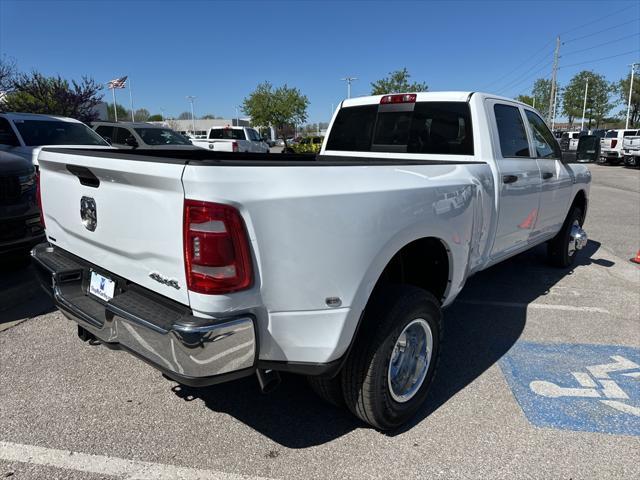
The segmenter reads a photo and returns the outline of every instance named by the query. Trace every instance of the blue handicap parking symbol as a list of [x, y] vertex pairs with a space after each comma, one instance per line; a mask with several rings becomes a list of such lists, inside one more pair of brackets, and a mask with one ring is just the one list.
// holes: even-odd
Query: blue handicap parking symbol
[[516, 343], [499, 363], [510, 387], [528, 420], [536, 426], [574, 430], [640, 436], [640, 348], [606, 345], [566, 344], [546, 344], [520, 341]]

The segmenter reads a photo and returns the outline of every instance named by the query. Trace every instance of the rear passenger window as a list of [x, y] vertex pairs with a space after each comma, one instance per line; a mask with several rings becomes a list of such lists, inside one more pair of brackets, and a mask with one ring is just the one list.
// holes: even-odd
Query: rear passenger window
[[[542, 119], [538, 115], [531, 111], [525, 110], [526, 115], [529, 122], [530, 128], [536, 151], [537, 157], [542, 158], [561, 158], [561, 152], [557, 142]], [[578, 138], [580, 134], [576, 134], [574, 138]]]
[[133, 135], [127, 129], [119, 127], [115, 127], [114, 130], [114, 138], [112, 139], [113, 143], [124, 145], [126, 145], [126, 139]]
[[506, 158], [513, 157], [530, 157], [529, 147], [524, 125], [519, 109], [517, 107], [503, 104], [494, 104], [494, 110], [498, 131], [499, 138], [502, 157]]

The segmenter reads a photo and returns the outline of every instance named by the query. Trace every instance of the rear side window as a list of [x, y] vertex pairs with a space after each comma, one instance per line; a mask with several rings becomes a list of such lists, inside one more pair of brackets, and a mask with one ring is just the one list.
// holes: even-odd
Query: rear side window
[[243, 129], [219, 128], [221, 129], [212, 129], [209, 135], [209, 139], [218, 139], [241, 140], [246, 140]]
[[522, 117], [518, 108], [514, 106], [502, 104], [494, 104], [494, 110], [498, 131], [499, 138], [502, 157], [506, 158], [513, 157], [529, 157], [530, 155], [528, 142]]
[[327, 144], [326, 150], [392, 152], [400, 152], [430, 154], [444, 154], [473, 155], [473, 142], [470, 109], [467, 102], [417, 102], [412, 111], [379, 111], [378, 105], [370, 105], [358, 107], [349, 107], [341, 109], [333, 125]]

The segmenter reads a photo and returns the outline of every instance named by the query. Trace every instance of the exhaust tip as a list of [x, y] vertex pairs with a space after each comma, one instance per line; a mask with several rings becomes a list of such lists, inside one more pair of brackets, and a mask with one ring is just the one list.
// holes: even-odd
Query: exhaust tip
[[280, 375], [278, 371], [258, 369], [256, 372], [257, 379], [262, 393], [267, 394], [272, 392], [280, 385], [281, 381]]

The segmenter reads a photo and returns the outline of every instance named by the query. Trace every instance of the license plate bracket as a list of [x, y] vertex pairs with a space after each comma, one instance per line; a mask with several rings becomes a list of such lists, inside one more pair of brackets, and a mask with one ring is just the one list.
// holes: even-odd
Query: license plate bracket
[[103, 275], [102, 275], [95, 271], [91, 270], [90, 273], [90, 280], [88, 290], [89, 294], [106, 302], [113, 298], [115, 291], [116, 282]]

